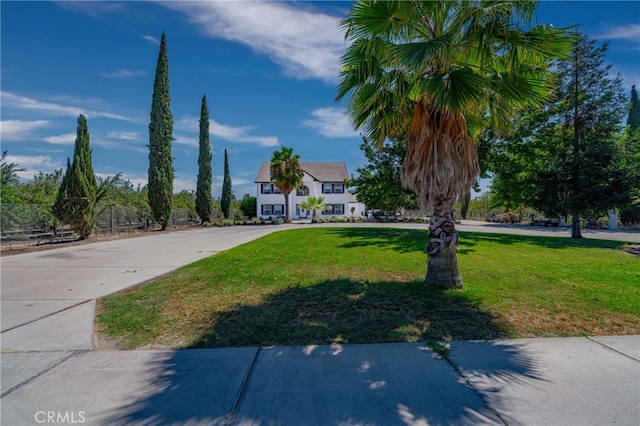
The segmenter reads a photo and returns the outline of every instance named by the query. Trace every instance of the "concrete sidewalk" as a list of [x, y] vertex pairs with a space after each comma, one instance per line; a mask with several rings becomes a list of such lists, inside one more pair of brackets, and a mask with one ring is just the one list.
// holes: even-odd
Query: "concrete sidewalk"
[[[308, 225], [209, 228], [78, 246], [2, 258], [1, 367], [0, 425], [93, 424], [383, 425], [462, 424], [640, 424], [640, 336], [557, 339], [531, 339], [485, 342], [453, 342], [447, 359], [443, 359], [422, 344], [392, 344], [292, 347], [238, 348], [178, 351], [94, 351], [93, 323], [96, 299], [158, 276], [186, 264], [274, 232]], [[554, 235], [543, 231], [462, 223], [461, 230]], [[416, 224], [364, 224], [359, 226], [426, 228]], [[312, 226], [355, 226], [329, 224]]]
[[[611, 337], [555, 339], [532, 339], [479, 342], [452, 342], [448, 361], [443, 359], [422, 344], [391, 344], [209, 349], [202, 350], [101, 352], [97, 351], [12, 353], [2, 355], [2, 401], [1, 421], [3, 425], [35, 425], [44, 423], [106, 425], [144, 424], [149, 425], [436, 425], [444, 424], [637, 425], [640, 421], [640, 336]], [[25, 366], [31, 367], [31, 375], [22, 375]]]

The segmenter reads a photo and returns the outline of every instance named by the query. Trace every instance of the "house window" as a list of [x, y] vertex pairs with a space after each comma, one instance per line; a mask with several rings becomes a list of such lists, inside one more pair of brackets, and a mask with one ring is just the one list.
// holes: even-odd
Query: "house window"
[[340, 194], [344, 193], [344, 185], [343, 183], [335, 182], [326, 182], [322, 184], [322, 193], [326, 194], [337, 193], [335, 194]]
[[261, 186], [261, 193], [264, 194], [271, 194], [272, 192], [272, 187], [273, 185], [269, 183], [262, 183]]
[[306, 185], [302, 185], [296, 189], [296, 196], [308, 196], [309, 194], [309, 189]]
[[282, 192], [272, 183], [262, 183], [261, 186], [261, 193], [264, 194], [279, 194]]
[[324, 215], [343, 215], [344, 213], [344, 204], [328, 204], [323, 212]]
[[264, 216], [270, 216], [274, 215], [275, 216], [284, 215], [284, 205], [282, 204], [263, 204], [261, 207], [261, 214]]

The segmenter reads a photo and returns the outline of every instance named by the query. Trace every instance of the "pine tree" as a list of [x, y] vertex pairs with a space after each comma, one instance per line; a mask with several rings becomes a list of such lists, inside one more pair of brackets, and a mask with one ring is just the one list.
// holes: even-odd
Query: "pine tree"
[[571, 172], [569, 181], [567, 203], [572, 216], [572, 237], [577, 238], [581, 237], [580, 222], [580, 213], [588, 209], [595, 210], [605, 209], [612, 204], [619, 204], [615, 197], [616, 192], [624, 193], [622, 182], [624, 180], [616, 164], [615, 136], [619, 130], [623, 115], [625, 100], [620, 77], [614, 78], [608, 77], [611, 66], [604, 63], [608, 43], [598, 47], [595, 40], [590, 40], [587, 35], [581, 33], [576, 42], [570, 60], [560, 62], [558, 67], [560, 81], [557, 99], [561, 100], [559, 108], [567, 108], [558, 116], [564, 125], [560, 131], [560, 138], [568, 141], [566, 135], [571, 134], [573, 149], [565, 154], [568, 161], [567, 168]]
[[631, 96], [627, 121], [627, 124], [632, 132], [634, 130], [640, 128], [640, 103], [638, 100], [638, 95], [635, 84], [631, 89]]
[[168, 62], [165, 32], [162, 35], [154, 82], [149, 129], [149, 167], [148, 174], [149, 202], [154, 220], [159, 223], [164, 231], [167, 226], [171, 217], [174, 173], [171, 146], [173, 138], [173, 118], [170, 107], [170, 100]]
[[225, 148], [224, 155], [224, 174], [222, 190], [221, 201], [221, 209], [223, 214], [226, 219], [230, 219], [230, 209], [232, 201], [232, 186], [230, 173], [229, 169], [228, 158], [227, 150]]
[[81, 239], [87, 238], [93, 229], [96, 219], [97, 183], [92, 164], [92, 155], [90, 147], [90, 139], [85, 115], [80, 115], [78, 119], [77, 134], [74, 149], [73, 163], [67, 158], [67, 167], [53, 207], [53, 214], [64, 224], [69, 224], [75, 232], [79, 234]]
[[198, 162], [199, 170], [197, 179], [196, 200], [196, 211], [202, 222], [209, 222], [212, 211], [212, 198], [211, 194], [212, 176], [212, 170], [211, 165], [212, 157], [209, 139], [209, 113], [205, 94], [202, 99], [200, 119], [199, 152]]
[[514, 122], [515, 131], [494, 145], [493, 162], [494, 181], [491, 189], [500, 196], [492, 196], [492, 201], [504, 206], [526, 205], [542, 212], [550, 218], [572, 219], [572, 237], [581, 238], [580, 219], [585, 217], [596, 218], [611, 209], [626, 205], [629, 198], [629, 181], [626, 176], [624, 160], [619, 140], [627, 104], [620, 78], [610, 76], [611, 65], [605, 64], [606, 44], [599, 46], [585, 35], [580, 35], [576, 39], [571, 58], [559, 61], [553, 73], [556, 80], [554, 98], [545, 108], [524, 114]]

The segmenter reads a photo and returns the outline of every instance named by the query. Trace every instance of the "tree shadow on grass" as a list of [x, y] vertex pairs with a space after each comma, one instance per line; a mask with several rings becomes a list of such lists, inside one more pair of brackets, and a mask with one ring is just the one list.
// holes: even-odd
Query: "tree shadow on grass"
[[[335, 235], [351, 240], [337, 246], [344, 248], [388, 248], [402, 253], [417, 252], [423, 252], [428, 240], [428, 230], [403, 229], [391, 228], [337, 228], [331, 230]], [[459, 255], [475, 251], [479, 243], [495, 243], [503, 245], [529, 244], [551, 249], [580, 248], [596, 248], [621, 249], [628, 243], [616, 241], [589, 239], [577, 239], [566, 237], [552, 237], [473, 232], [460, 232], [460, 246]]]
[[392, 228], [334, 228], [327, 231], [332, 233], [339, 237], [351, 240], [337, 246], [341, 248], [365, 248], [369, 247], [390, 248], [399, 252], [405, 253], [414, 252], [423, 252], [428, 242], [428, 229], [423, 230]]
[[330, 344], [335, 343], [365, 343], [412, 342], [428, 340], [491, 339], [504, 337], [506, 333], [503, 327], [490, 313], [486, 312], [460, 292], [425, 286], [423, 281], [401, 282], [362, 282], [344, 279], [323, 282], [307, 287], [290, 287], [283, 291], [268, 295], [258, 304], [242, 305], [219, 315], [208, 329], [188, 347], [194, 348], [244, 346]]
[[[198, 350], [155, 352], [144, 366], [147, 392], [130, 400], [126, 405], [111, 411], [105, 423], [114, 424], [457, 424], [502, 423], [495, 410], [508, 405], [509, 396], [503, 397], [500, 390], [491, 390], [491, 407], [462, 379], [460, 365], [438, 358], [433, 350], [421, 343], [394, 345], [359, 345], [355, 343], [373, 343], [460, 339], [490, 339], [504, 336], [504, 330], [494, 318], [459, 292], [425, 287], [422, 281], [365, 283], [348, 280], [324, 281], [309, 287], [292, 287], [266, 297], [258, 304], [239, 306], [218, 316], [211, 325], [190, 347]], [[544, 381], [537, 361], [521, 348], [488, 341], [481, 351], [490, 351], [490, 367], [483, 372], [496, 380], [517, 382], [527, 386], [537, 386]]]
[[503, 245], [528, 244], [551, 249], [580, 248], [597, 248], [620, 249], [627, 244], [619, 241], [588, 239], [578, 239], [567, 237], [554, 237], [504, 234], [488, 233], [460, 232], [460, 241], [464, 251], [464, 246], [475, 246], [481, 243], [495, 243]]

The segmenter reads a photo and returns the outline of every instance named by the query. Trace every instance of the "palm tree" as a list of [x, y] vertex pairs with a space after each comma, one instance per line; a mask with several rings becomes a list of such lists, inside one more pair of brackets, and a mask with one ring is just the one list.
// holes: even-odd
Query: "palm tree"
[[285, 200], [285, 223], [290, 223], [289, 204], [289, 194], [301, 184], [304, 174], [301, 164], [299, 155], [293, 155], [293, 149], [282, 146], [281, 150], [273, 153], [270, 163], [270, 171], [271, 179], [284, 196]]
[[312, 211], [312, 216], [311, 223], [317, 223], [317, 210], [323, 210], [327, 207], [324, 203], [324, 197], [309, 196], [305, 201], [301, 202], [300, 206], [305, 209]]
[[386, 138], [404, 139], [408, 147], [401, 169], [402, 184], [417, 193], [431, 220], [426, 283], [461, 288], [462, 282], [456, 256], [458, 237], [455, 227], [453, 203], [465, 195], [479, 173], [478, 156], [474, 138], [479, 133], [481, 121], [489, 116], [496, 131], [505, 131], [511, 117], [521, 109], [542, 105], [551, 91], [546, 76], [550, 60], [568, 55], [572, 46], [568, 30], [536, 25], [528, 30], [520, 29], [515, 23], [531, 24], [537, 1], [507, 1], [467, 0], [437, 1], [369, 1], [356, 2], [341, 24], [351, 44], [342, 58], [341, 81], [338, 88], [337, 100], [348, 97], [347, 111], [355, 126], [381, 148]]

